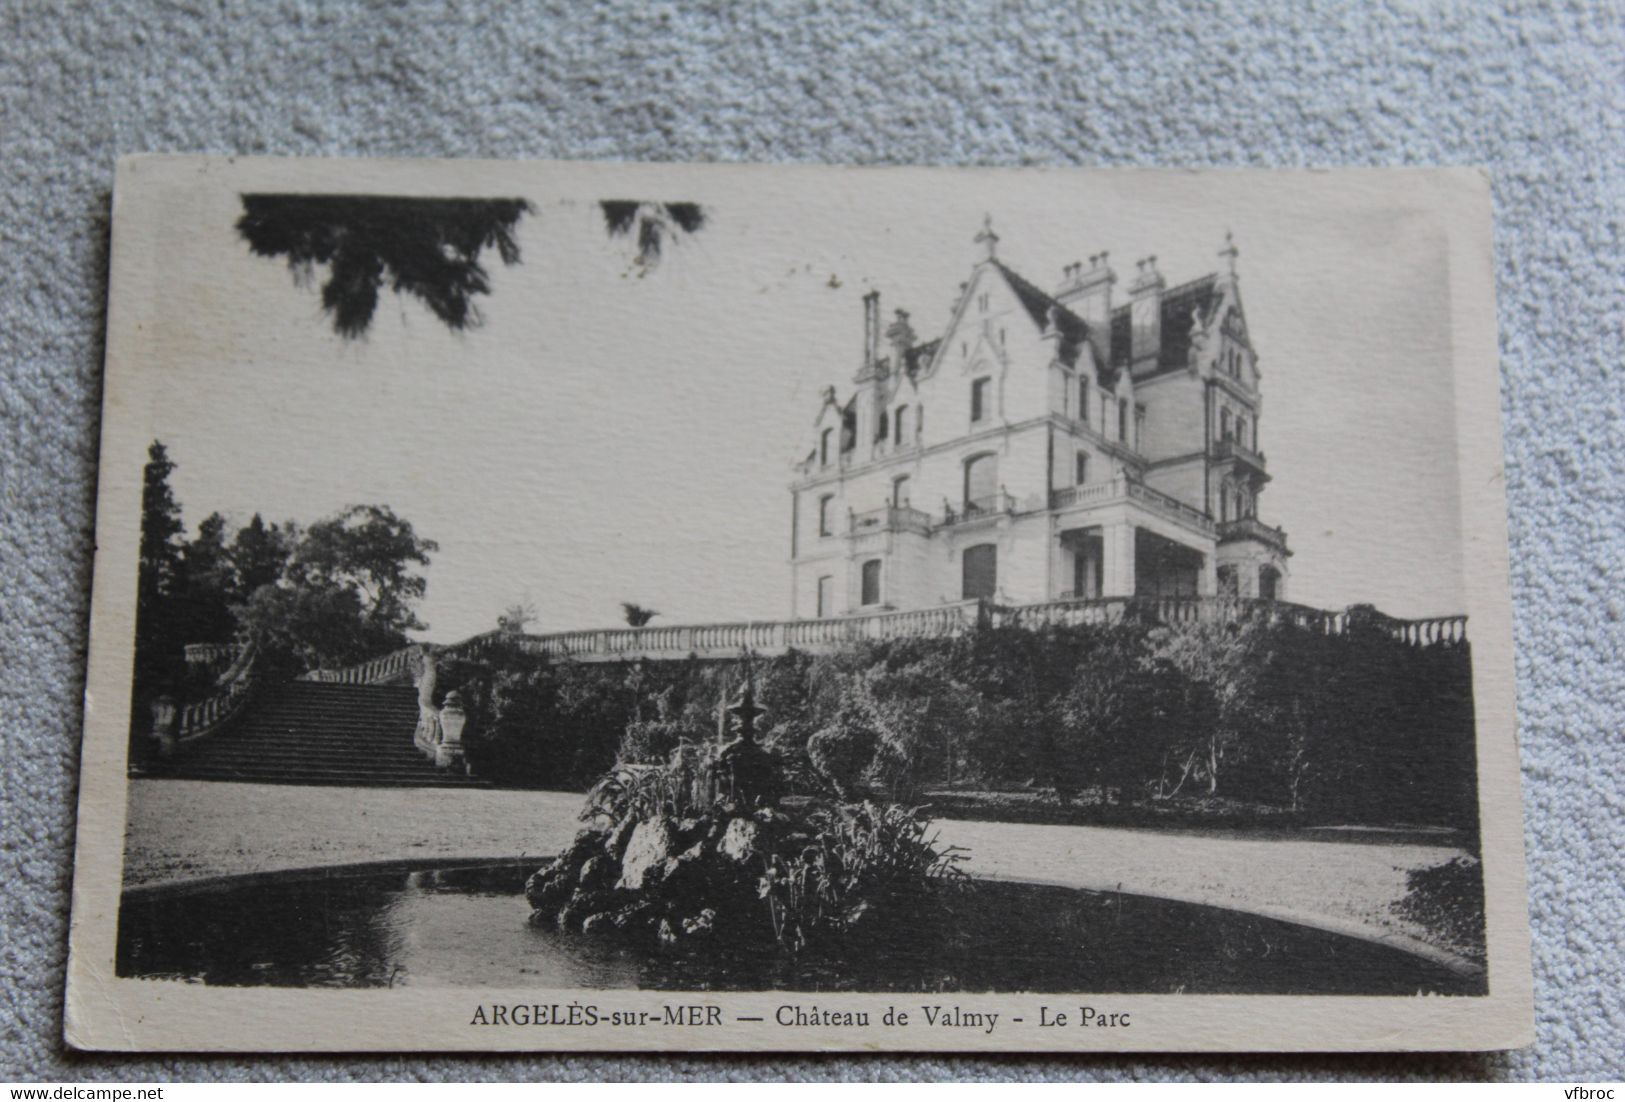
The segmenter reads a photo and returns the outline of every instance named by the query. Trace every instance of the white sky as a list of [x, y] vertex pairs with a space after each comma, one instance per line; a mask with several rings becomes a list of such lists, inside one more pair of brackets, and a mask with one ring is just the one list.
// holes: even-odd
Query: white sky
[[[296, 288], [284, 263], [251, 257], [234, 232], [239, 184], [203, 174], [157, 234], [159, 280], [144, 417], [178, 466], [173, 481], [190, 527], [212, 511], [310, 522], [352, 503], [386, 503], [439, 543], [422, 612], [434, 640], [450, 641], [491, 627], [506, 604], [527, 596], [541, 612], [535, 631], [617, 624], [623, 599], [659, 608], [668, 623], [787, 616], [790, 464], [806, 451], [822, 385], [848, 386], [862, 349], [861, 295], [878, 288], [885, 316], [904, 306], [923, 340], [937, 335], [976, 256], [971, 239], [990, 210], [1007, 264], [1049, 289], [1065, 264], [1107, 248], [1124, 289], [1138, 257], [1154, 252], [1171, 286], [1215, 269], [1225, 228], [1235, 231], [1245, 308], [1264, 376], [1260, 442], [1275, 480], [1260, 500], [1260, 517], [1289, 531], [1293, 600], [1331, 608], [1366, 600], [1397, 616], [1463, 611], [1444, 236], [1402, 190], [1332, 174], [867, 173], [850, 171], [687, 170], [678, 193], [650, 189], [657, 169], [644, 165], [627, 186], [591, 189], [531, 166], [523, 187], [482, 193], [526, 195], [538, 208], [519, 227], [523, 264], [510, 270], [488, 253], [495, 293], [480, 300], [484, 327], [452, 335], [416, 301], [386, 293], [367, 339], [343, 342], [321, 314], [316, 287]], [[626, 241], [606, 239], [596, 200], [625, 197], [703, 200], [712, 224], [639, 280]]]

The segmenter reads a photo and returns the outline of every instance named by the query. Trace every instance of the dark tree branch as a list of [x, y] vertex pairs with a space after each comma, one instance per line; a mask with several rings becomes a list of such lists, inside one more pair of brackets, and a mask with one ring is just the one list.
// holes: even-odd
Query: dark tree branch
[[235, 227], [254, 255], [285, 259], [298, 282], [320, 264], [328, 271], [321, 293], [323, 307], [342, 336], [355, 339], [366, 332], [375, 313], [380, 289], [387, 282], [393, 291], [417, 297], [452, 331], [478, 326], [481, 319], [473, 298], [490, 292], [489, 276], [479, 257], [492, 247], [506, 266], [517, 264], [521, 256], [514, 230], [522, 216], [534, 208], [524, 199], [440, 199], [382, 196], [246, 194], [241, 197], [244, 211]]

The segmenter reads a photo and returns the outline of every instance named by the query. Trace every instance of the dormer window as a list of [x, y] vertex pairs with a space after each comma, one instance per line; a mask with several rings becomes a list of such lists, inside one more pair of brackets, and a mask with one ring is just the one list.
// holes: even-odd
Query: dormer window
[[971, 406], [970, 419], [972, 423], [982, 422], [988, 414], [987, 402], [990, 379], [985, 377], [973, 381], [971, 389]]
[[819, 452], [821, 466], [828, 466], [830, 459], [830, 447], [833, 428], [826, 428], [821, 432]]
[[901, 446], [904, 442], [906, 404], [897, 406], [893, 419], [894, 441], [896, 445]]
[[1126, 444], [1128, 435], [1128, 403], [1126, 399], [1118, 399], [1118, 441]]
[[1086, 425], [1089, 423], [1088, 403], [1089, 395], [1089, 384], [1086, 377], [1080, 377], [1078, 381], [1078, 419]]

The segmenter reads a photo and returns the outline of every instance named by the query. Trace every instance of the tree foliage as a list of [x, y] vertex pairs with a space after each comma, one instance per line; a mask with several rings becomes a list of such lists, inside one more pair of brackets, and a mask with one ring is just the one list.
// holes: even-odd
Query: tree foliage
[[386, 506], [360, 504], [304, 528], [292, 522], [268, 525], [258, 513], [232, 534], [229, 520], [217, 512], [205, 517], [189, 539], [169, 479], [176, 466], [161, 443], [153, 442], [144, 474], [132, 731], [145, 732], [149, 704], [162, 694], [188, 699], [208, 693], [216, 669], [189, 667], [184, 656], [187, 644], [225, 644], [252, 639], [261, 649], [262, 672], [271, 676], [363, 661], [405, 644], [408, 632], [425, 628], [414, 610], [426, 591], [426, 580], [418, 571], [439, 548]]
[[169, 481], [175, 468], [163, 443], [154, 440], [148, 450], [148, 461], [144, 466], [138, 567], [132, 713], [132, 724], [143, 724], [150, 701], [164, 693], [172, 691], [185, 672], [180, 648], [183, 644], [173, 614], [175, 597], [181, 585], [184, 529], [181, 511]]
[[307, 528], [291, 556], [285, 572], [292, 587], [318, 591], [335, 590], [354, 593], [360, 604], [361, 617], [396, 636], [427, 627], [415, 616], [414, 607], [426, 592], [427, 580], [412, 568], [428, 565], [438, 543], [417, 536], [411, 524], [383, 505], [356, 505]]
[[707, 223], [707, 214], [700, 205], [692, 202], [659, 202], [632, 200], [605, 200], [600, 202], [606, 229], [612, 237], [626, 237], [634, 242], [636, 251], [633, 263], [640, 269], [640, 275], [653, 269], [658, 265], [667, 244], [699, 232]]
[[632, 627], [640, 627], [645, 626], [655, 617], [661, 615], [658, 611], [630, 602], [622, 602], [622, 609], [625, 622]]
[[490, 293], [490, 279], [481, 257], [493, 247], [505, 265], [519, 264], [520, 254], [515, 232], [519, 219], [534, 208], [524, 199], [425, 198], [367, 195], [244, 194], [237, 230], [255, 256], [285, 258], [298, 283], [309, 281], [318, 265], [326, 271], [320, 298], [336, 332], [346, 338], [359, 338], [369, 329], [383, 286], [418, 299], [453, 332], [481, 324], [476, 297]]
[[516, 633], [524, 633], [528, 626], [539, 618], [536, 606], [528, 598], [510, 604], [498, 618], [497, 625], [500, 631]]

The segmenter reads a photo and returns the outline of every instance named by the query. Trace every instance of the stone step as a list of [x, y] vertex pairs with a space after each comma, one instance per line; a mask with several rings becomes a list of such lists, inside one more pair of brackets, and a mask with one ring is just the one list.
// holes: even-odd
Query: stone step
[[494, 786], [481, 779], [438, 772], [418, 775], [380, 775], [361, 778], [350, 772], [320, 772], [304, 773], [282, 772], [272, 774], [227, 770], [190, 770], [182, 772], [167, 772], [147, 771], [141, 775], [174, 779], [218, 781], [238, 783], [407, 788], [489, 788]]
[[240, 721], [172, 760], [151, 763], [143, 771], [144, 775], [264, 783], [398, 787], [491, 787], [487, 781], [437, 768], [412, 742], [419, 716], [417, 691], [410, 687], [291, 682], [271, 688], [250, 703]]
[[225, 760], [295, 761], [301, 760], [396, 764], [413, 762], [423, 758], [421, 752], [409, 742], [404, 749], [392, 747], [380, 752], [342, 748], [324, 748], [291, 743], [271, 746], [261, 745], [227, 746], [223, 744], [217, 747], [208, 748], [210, 757]]

